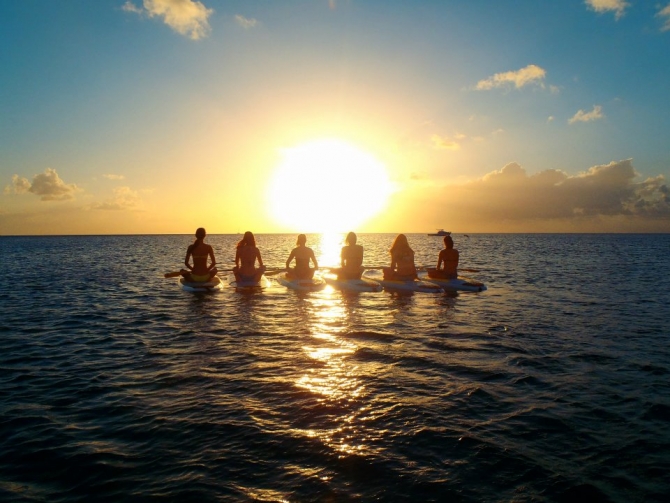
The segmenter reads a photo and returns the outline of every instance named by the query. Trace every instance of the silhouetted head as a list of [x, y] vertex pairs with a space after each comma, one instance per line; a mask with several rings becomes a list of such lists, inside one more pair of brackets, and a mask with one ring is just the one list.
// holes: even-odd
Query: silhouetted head
[[449, 249], [453, 249], [454, 245], [453, 238], [452, 240], [451, 236], [445, 236], [443, 240], [444, 242], [445, 248]]
[[305, 234], [299, 234], [297, 238], [296, 244], [299, 246], [307, 244], [306, 243], [307, 239]]
[[396, 250], [407, 249], [411, 249], [408, 242], [407, 237], [403, 234], [398, 234], [398, 235], [395, 239], [390, 250], [391, 254], [392, 253]]
[[357, 237], [355, 233], [353, 232], [349, 232], [346, 237], [345, 242], [349, 245], [355, 245], [357, 241]]
[[198, 228], [195, 233], [195, 237], [198, 239], [204, 239], [206, 236], [206, 230], [203, 228]]
[[246, 231], [242, 239], [238, 244], [237, 247], [247, 246], [256, 247], [255, 238], [252, 232], [248, 231]]

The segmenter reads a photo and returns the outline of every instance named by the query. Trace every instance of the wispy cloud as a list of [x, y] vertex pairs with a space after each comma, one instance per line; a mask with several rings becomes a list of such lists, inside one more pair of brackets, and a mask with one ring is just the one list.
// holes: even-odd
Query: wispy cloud
[[107, 179], [112, 180], [121, 180], [125, 179], [125, 176], [124, 175], [112, 174], [103, 174], [102, 176]]
[[126, 3], [122, 6], [122, 10], [140, 15], [144, 13], [144, 12], [143, 8], [138, 7], [130, 1], [126, 1]]
[[663, 26], [661, 27], [661, 31], [670, 31], [670, 4], [667, 5], [667, 6], [662, 9], [657, 13], [657, 17], [660, 17], [663, 21]]
[[585, 2], [588, 7], [595, 11], [599, 13], [614, 12], [616, 19], [620, 19], [624, 14], [625, 10], [629, 5], [626, 1], [622, 0], [586, 0]]
[[577, 122], [589, 122], [601, 119], [605, 116], [602, 112], [602, 107], [599, 105], [594, 105], [593, 109], [589, 112], [584, 112], [586, 111], [580, 109], [575, 115], [568, 120], [568, 124], [573, 124]]
[[42, 201], [55, 201], [72, 199], [75, 193], [81, 190], [74, 184], [66, 184], [58, 175], [55, 169], [47, 168], [44, 173], [34, 175], [32, 182], [27, 179], [15, 174], [12, 178], [12, 184], [5, 187], [4, 193], [9, 194], [20, 194], [31, 193], [39, 196]]
[[445, 136], [441, 136], [437, 134], [433, 134], [431, 137], [432, 144], [435, 149], [448, 150], [460, 150], [460, 145], [457, 140]]
[[255, 27], [258, 23], [258, 21], [254, 18], [247, 18], [241, 15], [236, 15], [235, 20], [237, 24], [245, 29], [250, 29]]
[[130, 187], [124, 186], [122, 187], [118, 187], [114, 189], [112, 197], [100, 203], [95, 203], [89, 207], [90, 209], [101, 210], [121, 210], [136, 209], [140, 201], [138, 192], [133, 190]]
[[158, 17], [175, 31], [193, 40], [197, 40], [206, 37], [211, 30], [208, 19], [214, 11], [208, 8], [202, 3], [196, 0], [143, 0], [143, 7], [139, 7], [129, 0], [121, 7], [124, 11], [133, 13], [150, 17]]
[[489, 90], [495, 88], [513, 86], [518, 89], [528, 85], [534, 84], [544, 88], [544, 79], [546, 75], [546, 71], [542, 68], [532, 64], [515, 71], [509, 71], [495, 74], [489, 78], [479, 81], [476, 85], [475, 89], [480, 90]]

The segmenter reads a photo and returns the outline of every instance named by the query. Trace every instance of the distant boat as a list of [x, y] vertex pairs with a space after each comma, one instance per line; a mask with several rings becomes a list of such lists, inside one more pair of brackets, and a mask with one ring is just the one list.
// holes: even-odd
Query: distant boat
[[448, 236], [452, 233], [448, 231], [444, 231], [443, 229], [437, 229], [439, 230], [435, 233], [428, 233], [428, 236]]

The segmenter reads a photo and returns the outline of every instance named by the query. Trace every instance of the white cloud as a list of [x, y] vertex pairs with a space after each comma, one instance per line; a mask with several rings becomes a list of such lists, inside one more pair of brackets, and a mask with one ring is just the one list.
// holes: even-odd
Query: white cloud
[[585, 3], [593, 10], [599, 13], [611, 12], [612, 10], [615, 14], [615, 18], [617, 19], [621, 18], [624, 14], [625, 9], [630, 5], [625, 0], [586, 0]]
[[599, 105], [594, 105], [593, 111], [587, 112], [580, 109], [573, 117], [568, 120], [568, 124], [573, 124], [576, 122], [588, 122], [598, 120], [603, 118], [602, 107]]
[[122, 6], [122, 10], [140, 15], [144, 12], [142, 8], [138, 7], [130, 1], [126, 1], [126, 3]]
[[235, 20], [237, 24], [245, 29], [249, 29], [255, 27], [258, 23], [257, 19], [251, 18], [247, 18], [241, 15], [236, 15]]
[[111, 174], [103, 174], [102, 176], [107, 179], [112, 180], [121, 180], [125, 179], [125, 176], [123, 175]]
[[132, 190], [130, 187], [124, 186], [115, 188], [113, 197], [101, 203], [96, 203], [90, 206], [91, 209], [104, 210], [119, 210], [134, 209], [138, 206], [140, 199], [137, 191]]
[[657, 17], [659, 17], [663, 19], [663, 25], [661, 29], [661, 31], [669, 31], [670, 29], [670, 4], [669, 4], [657, 13]]
[[4, 188], [6, 194], [20, 194], [31, 193], [37, 195], [43, 201], [67, 200], [73, 198], [75, 193], [81, 190], [74, 184], [66, 184], [58, 175], [55, 169], [47, 168], [44, 173], [34, 175], [32, 183], [27, 179], [14, 174], [12, 178], [12, 184]]
[[214, 12], [213, 9], [209, 9], [203, 4], [196, 0], [143, 0], [143, 8], [137, 6], [129, 0], [122, 7], [124, 11], [135, 13], [141, 15], [145, 14], [151, 17], [158, 17], [175, 31], [192, 39], [197, 40], [206, 37], [209, 33], [211, 29], [208, 21], [209, 16]]
[[506, 87], [511, 84], [518, 89], [527, 85], [534, 84], [540, 85], [540, 87], [544, 87], [544, 79], [546, 75], [546, 71], [538, 66], [532, 64], [516, 71], [510, 71], [496, 74], [488, 78], [478, 82], [475, 89], [480, 90], [488, 90], [499, 87]]

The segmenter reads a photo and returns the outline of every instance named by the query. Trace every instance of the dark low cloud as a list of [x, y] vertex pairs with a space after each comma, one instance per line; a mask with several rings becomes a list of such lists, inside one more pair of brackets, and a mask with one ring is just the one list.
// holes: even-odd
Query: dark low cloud
[[638, 176], [630, 159], [593, 167], [586, 172], [571, 176], [560, 170], [546, 170], [529, 176], [523, 167], [516, 163], [510, 163], [501, 170], [489, 174], [481, 179], [462, 186], [454, 193], [460, 205], [468, 206], [474, 212], [487, 218], [512, 219], [569, 218], [583, 216], [606, 215], [639, 215], [651, 217], [670, 217], [670, 203], [667, 186], [663, 175], [637, 182]]
[[47, 168], [44, 173], [38, 174], [34, 176], [32, 182], [25, 178], [15, 175], [12, 178], [12, 184], [5, 187], [5, 193], [11, 193], [18, 194], [31, 193], [39, 196], [42, 201], [55, 201], [72, 199], [75, 193], [81, 190], [74, 184], [67, 184], [60, 178], [55, 169]]
[[450, 227], [472, 232], [646, 232], [670, 231], [670, 190], [663, 175], [644, 179], [637, 173], [630, 159], [592, 167], [585, 172], [574, 175], [555, 169], [529, 174], [517, 163], [511, 163], [478, 179], [464, 184], [432, 187], [420, 180], [412, 193], [396, 194], [384, 217], [405, 228], [415, 228], [418, 221], [426, 228]]

